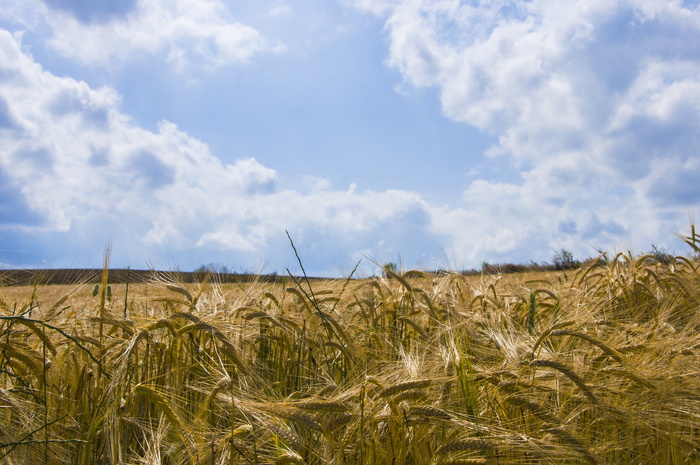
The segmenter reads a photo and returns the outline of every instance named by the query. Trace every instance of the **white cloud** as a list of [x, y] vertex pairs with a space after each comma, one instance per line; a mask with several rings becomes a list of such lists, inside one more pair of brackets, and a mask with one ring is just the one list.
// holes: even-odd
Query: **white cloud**
[[[21, 50], [20, 40], [0, 28], [0, 179], [9, 187], [3, 187], [3, 205], [0, 209], [3, 230], [20, 230], [28, 234], [65, 232], [74, 237], [103, 244], [109, 239], [122, 242], [121, 249], [145, 250], [154, 245], [167, 247], [172, 251], [198, 251], [209, 254], [215, 251], [263, 256], [287, 241], [282, 232], [288, 230], [327, 252], [334, 249], [336, 254], [349, 255], [379, 239], [394, 240], [392, 223], [401, 224], [408, 220], [418, 232], [428, 226], [427, 207], [417, 195], [401, 191], [374, 192], [355, 189], [337, 190], [323, 180], [309, 186], [305, 192], [276, 188], [277, 172], [248, 157], [227, 165], [211, 154], [206, 144], [188, 135], [171, 122], [162, 121], [155, 132], [138, 127], [130, 118], [119, 110], [120, 96], [111, 88], [92, 89], [86, 83], [69, 78], [52, 75]], [[24, 211], [23, 216], [8, 221], [12, 211]]]
[[136, 0], [129, 2], [129, 6], [116, 11], [98, 11], [97, 5], [85, 14], [86, 7], [80, 2], [41, 0], [11, 0], [6, 12], [0, 15], [37, 32], [49, 31], [48, 45], [65, 56], [85, 63], [111, 66], [141, 56], [162, 56], [174, 69], [181, 71], [190, 66], [197, 65], [212, 69], [231, 63], [246, 62], [255, 54], [265, 51], [279, 51], [283, 47], [278, 44], [271, 44], [253, 28], [232, 20], [224, 4], [218, 0]]
[[[697, 204], [700, 95], [700, 50], [697, 46], [700, 12], [687, 2], [652, 0], [573, 0], [565, 3], [553, 0], [472, 2], [453, 0], [354, 0], [357, 7], [385, 18], [389, 45], [387, 64], [401, 72], [406, 85], [437, 88], [445, 116], [498, 136], [487, 156], [508, 158], [521, 173], [520, 180], [476, 179], [454, 206], [435, 207], [414, 193], [399, 191], [338, 190], [324, 179], [305, 179], [306, 186], [281, 191], [277, 186], [278, 172], [248, 157], [227, 165], [210, 153], [208, 147], [167, 120], [154, 131], [144, 130], [119, 109], [120, 95], [109, 87], [95, 89], [80, 81], [49, 74], [20, 49], [19, 41], [3, 31], [0, 35], [0, 191], [5, 205], [0, 205], [2, 224], [28, 231], [67, 231], [78, 236], [124, 235], [137, 245], [166, 244], [174, 250], [220, 250], [252, 255], [259, 252], [274, 257], [280, 246], [287, 252], [285, 228], [310, 245], [316, 257], [357, 253], [387, 240], [399, 251], [445, 246], [472, 267], [483, 261], [548, 259], [554, 250], [565, 246], [579, 256], [623, 243], [645, 248], [684, 227], [688, 210]], [[49, 44], [70, 58], [107, 66], [137, 57], [159, 58], [181, 71], [193, 65], [211, 68], [246, 60], [263, 51], [277, 49], [252, 28], [234, 21], [221, 0], [125, 1], [120, 11], [83, 13], [54, 5], [71, 3], [63, 0], [10, 0], [0, 17], [49, 37]], [[278, 1], [262, 12], [299, 15]]]
[[439, 89], [444, 115], [498, 136], [498, 144], [487, 152], [491, 156], [507, 156], [521, 171], [521, 183], [511, 184], [478, 179], [465, 192], [461, 209], [444, 211], [444, 221], [435, 221], [436, 229], [448, 235], [467, 254], [539, 257], [561, 244], [574, 246], [579, 253], [626, 239], [642, 247], [677, 230], [700, 197], [696, 181], [700, 118], [700, 7], [689, 2], [658, 0], [577, 0], [562, 2], [553, 0], [473, 2], [453, 0], [400, 0], [381, 2], [379, 7], [363, 0], [356, 0], [357, 7], [385, 17], [390, 46], [386, 64], [400, 71], [407, 84]]

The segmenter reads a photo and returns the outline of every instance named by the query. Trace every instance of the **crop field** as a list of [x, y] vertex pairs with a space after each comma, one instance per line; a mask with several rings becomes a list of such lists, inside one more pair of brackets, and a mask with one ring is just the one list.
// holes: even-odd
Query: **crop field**
[[101, 283], [0, 288], [0, 464], [331, 464], [366, 465], [473, 464], [700, 464], [700, 281], [698, 239], [694, 231], [687, 240], [692, 255], [661, 260], [654, 256], [605, 255], [583, 268], [562, 272], [472, 276], [385, 271], [381, 278], [335, 280], [288, 279], [285, 283], [181, 283], [166, 274], [156, 275], [151, 283], [109, 284], [109, 272], [104, 270]]

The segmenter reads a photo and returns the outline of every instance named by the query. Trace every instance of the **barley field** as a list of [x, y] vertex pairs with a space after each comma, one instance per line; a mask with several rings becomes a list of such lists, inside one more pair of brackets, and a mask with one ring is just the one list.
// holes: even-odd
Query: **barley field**
[[181, 284], [167, 274], [155, 274], [150, 284], [110, 284], [106, 266], [100, 283], [88, 282], [77, 286], [0, 287], [0, 464], [346, 464], [350, 465], [489, 464], [700, 464], [700, 309], [699, 238], [694, 231], [687, 239], [691, 254], [662, 261], [655, 256], [605, 255], [576, 271], [473, 276], [385, 271], [381, 278], [334, 280], [288, 279], [284, 284], [263, 282], [222, 284], [210, 279], [200, 284]]

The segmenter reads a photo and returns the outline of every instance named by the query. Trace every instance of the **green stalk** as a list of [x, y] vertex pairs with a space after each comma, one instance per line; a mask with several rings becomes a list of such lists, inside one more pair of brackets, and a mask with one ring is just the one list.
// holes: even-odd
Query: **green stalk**
[[111, 253], [111, 244], [108, 244], [104, 253], [102, 275], [100, 293], [100, 297], [99, 316], [100, 320], [99, 325], [99, 333], [100, 359], [101, 363], [104, 363], [105, 348], [104, 343], [104, 327], [103, 323], [105, 316], [105, 304], [107, 293], [107, 289], [109, 277], [109, 265]]

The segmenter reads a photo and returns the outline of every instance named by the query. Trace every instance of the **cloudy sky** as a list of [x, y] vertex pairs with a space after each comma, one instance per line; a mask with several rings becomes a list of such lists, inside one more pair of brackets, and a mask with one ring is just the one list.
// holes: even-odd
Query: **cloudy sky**
[[112, 266], [167, 267], [188, 270], [214, 262], [240, 272], [299, 270], [285, 231], [290, 233], [310, 275], [343, 275], [359, 261], [400, 262], [405, 268], [480, 268], [482, 263], [549, 261], [563, 247], [579, 258], [595, 255], [596, 250], [646, 252], [654, 245], [679, 253], [687, 252], [676, 235], [688, 229], [700, 202], [700, 8], [695, 0], [171, 0], [4, 0], [0, 9], [0, 267], [99, 267], [105, 245], [112, 243]]

